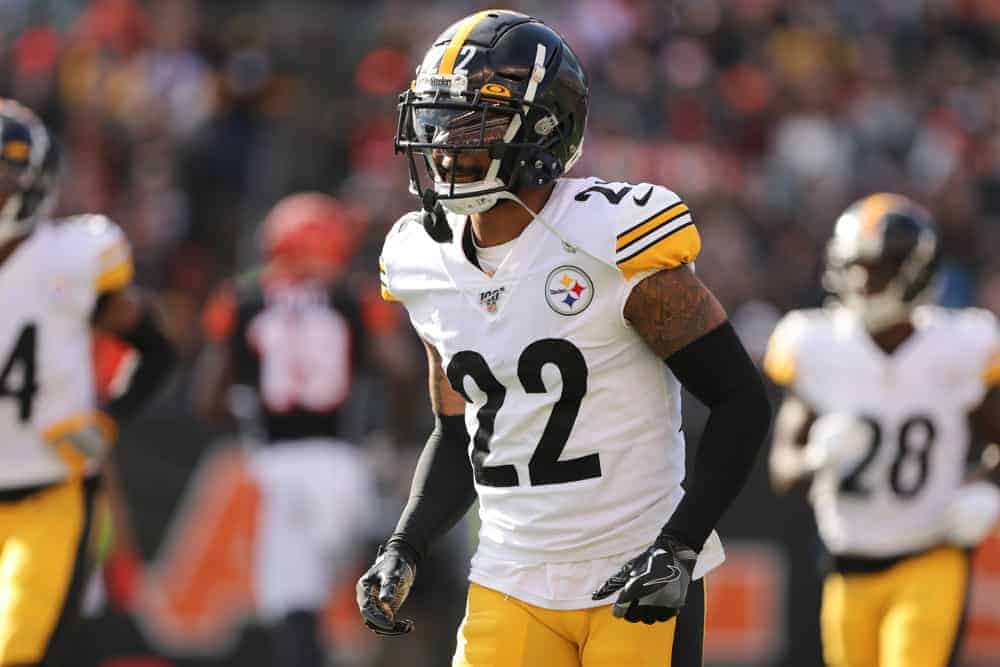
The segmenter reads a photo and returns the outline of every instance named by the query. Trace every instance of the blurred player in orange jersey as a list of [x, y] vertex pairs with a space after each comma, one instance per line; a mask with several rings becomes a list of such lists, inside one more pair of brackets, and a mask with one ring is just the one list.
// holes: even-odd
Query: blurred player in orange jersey
[[[133, 268], [130, 247], [120, 228], [101, 215], [82, 215], [56, 220], [50, 216], [58, 183], [57, 153], [54, 140], [33, 112], [11, 100], [0, 100], [0, 300], [4, 311], [0, 321], [0, 666], [74, 664], [69, 638], [78, 622], [79, 596], [85, 568], [84, 551], [102, 462], [115, 437], [115, 421], [132, 413], [161, 383], [171, 367], [172, 350], [145, 298], [132, 285]], [[137, 352], [135, 367], [114, 396], [101, 402], [95, 384], [91, 342], [97, 330], [115, 334]]]
[[298, 193], [281, 200], [266, 217], [263, 230], [265, 262], [260, 271], [225, 284], [211, 299], [202, 318], [209, 343], [200, 363], [198, 411], [209, 420], [251, 418], [259, 422], [265, 446], [251, 454], [248, 466], [260, 492], [250, 578], [256, 614], [273, 628], [274, 664], [290, 667], [311, 667], [323, 663], [317, 636], [317, 613], [322, 609], [337, 574], [354, 563], [355, 551], [374, 502], [372, 476], [358, 447], [345, 439], [346, 405], [359, 366], [372, 351], [373, 327], [386, 324], [384, 312], [366, 314], [344, 281], [357, 234], [347, 210], [334, 198], [320, 193]]

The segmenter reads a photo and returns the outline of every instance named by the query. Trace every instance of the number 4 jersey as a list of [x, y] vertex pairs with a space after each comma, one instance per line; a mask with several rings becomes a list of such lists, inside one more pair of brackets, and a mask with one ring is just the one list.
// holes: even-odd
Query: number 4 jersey
[[822, 539], [833, 554], [880, 558], [902, 555], [936, 545], [943, 540], [946, 506], [963, 479], [970, 440], [968, 416], [982, 401], [990, 386], [1000, 383], [1000, 339], [995, 318], [989, 311], [973, 309], [951, 310], [924, 305], [914, 313], [915, 332], [890, 356], [877, 346], [855, 316], [843, 308], [791, 312], [780, 322], [771, 338], [764, 368], [769, 376], [804, 400], [817, 415], [839, 412], [855, 415], [868, 425], [870, 436], [864, 455], [841, 470], [823, 470], [816, 476], [810, 493]]
[[88, 415], [95, 409], [96, 397], [92, 357], [91, 317], [99, 294], [121, 288], [132, 280], [133, 270], [130, 247], [121, 230], [104, 216], [88, 215], [40, 224], [0, 266], [0, 301], [4, 305], [0, 325], [0, 490], [51, 483], [65, 478], [67, 468], [41, 435], [67, 421]]
[[[631, 557], [651, 543], [680, 500], [685, 469], [679, 383], [627, 322], [622, 311], [632, 287], [651, 272], [692, 262], [701, 245], [686, 205], [673, 193], [659, 186], [607, 183], [594, 179], [560, 179], [538, 218], [524, 229], [492, 277], [475, 266], [470, 227], [462, 216], [449, 216], [455, 240], [440, 245], [422, 229], [419, 215], [404, 216], [388, 234], [380, 265], [384, 297], [403, 302], [418, 334], [437, 349], [450, 382], [468, 401], [466, 416], [481, 522], [477, 557], [527, 565], [595, 561], [626, 552]], [[721, 561], [721, 547], [714, 533], [703, 550], [697, 575]], [[548, 596], [568, 601], [588, 591], [554, 591]], [[596, 606], [588, 597], [575, 606]], [[500, 589], [496, 581], [478, 581]]]

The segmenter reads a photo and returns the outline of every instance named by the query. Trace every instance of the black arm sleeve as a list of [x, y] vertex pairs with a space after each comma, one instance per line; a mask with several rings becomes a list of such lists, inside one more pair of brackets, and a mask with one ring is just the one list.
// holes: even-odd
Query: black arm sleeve
[[426, 554], [431, 543], [445, 533], [465, 514], [476, 498], [471, 465], [467, 450], [469, 439], [463, 416], [437, 416], [436, 424], [419, 458], [413, 477], [409, 499], [397, 524], [396, 529], [388, 543], [401, 549], [417, 563]]
[[156, 320], [148, 305], [144, 310], [142, 317], [134, 328], [120, 337], [135, 349], [140, 358], [126, 389], [121, 395], [108, 402], [107, 409], [110, 414], [117, 419], [126, 418], [134, 414], [142, 405], [161, 385], [169, 373], [175, 357], [175, 352]]
[[730, 323], [726, 322], [669, 357], [666, 362], [674, 374], [687, 390], [711, 410], [694, 461], [693, 477], [686, 485], [686, 494], [663, 530], [674, 535], [691, 547], [699, 551], [722, 515], [741, 490], [753, 467], [755, 459], [767, 434], [771, 417], [771, 409], [760, 374], [747, 354]]

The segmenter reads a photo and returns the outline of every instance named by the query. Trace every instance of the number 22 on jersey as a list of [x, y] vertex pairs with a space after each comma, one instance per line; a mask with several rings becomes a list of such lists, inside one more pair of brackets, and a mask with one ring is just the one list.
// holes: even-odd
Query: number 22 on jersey
[[[550, 338], [536, 341], [527, 346], [518, 359], [518, 378], [526, 393], [547, 393], [541, 373], [544, 366], [551, 363], [559, 370], [563, 381], [562, 394], [554, 406], [528, 466], [531, 486], [573, 482], [602, 476], [599, 455], [595, 453], [568, 460], [559, 460], [570, 436], [587, 388], [588, 371], [584, 357], [578, 348], [567, 340]], [[517, 486], [521, 483], [514, 465], [485, 466], [497, 416], [505, 401], [507, 389], [495, 376], [482, 356], [477, 352], [465, 350], [454, 355], [445, 371], [450, 383], [469, 403], [473, 402], [463, 386], [465, 377], [470, 377], [488, 398], [477, 414], [478, 428], [473, 438], [472, 462], [477, 483], [487, 486], [502, 487]]]

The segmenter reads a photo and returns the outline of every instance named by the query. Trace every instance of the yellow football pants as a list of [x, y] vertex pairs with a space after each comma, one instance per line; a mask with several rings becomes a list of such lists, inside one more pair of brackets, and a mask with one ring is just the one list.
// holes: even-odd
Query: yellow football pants
[[829, 667], [943, 667], [947, 665], [955, 645], [965, 602], [969, 568], [967, 556], [958, 548], [942, 547], [899, 562], [885, 571], [869, 574], [830, 574], [824, 584], [821, 620], [824, 659]]
[[613, 616], [610, 605], [590, 609], [558, 611], [541, 608], [476, 584], [470, 584], [466, 615], [458, 632], [458, 645], [452, 665], [458, 667], [701, 667], [705, 607], [702, 581], [692, 582], [685, 608], [680, 617], [670, 621], [651, 624], [631, 623]]
[[53, 485], [20, 499], [0, 501], [0, 666], [34, 664], [44, 660], [50, 641], [71, 596], [70, 591], [82, 577], [80, 565], [88, 520], [92, 481], [77, 480]]

